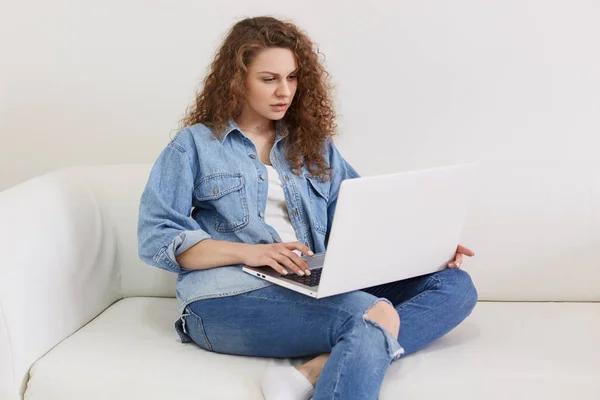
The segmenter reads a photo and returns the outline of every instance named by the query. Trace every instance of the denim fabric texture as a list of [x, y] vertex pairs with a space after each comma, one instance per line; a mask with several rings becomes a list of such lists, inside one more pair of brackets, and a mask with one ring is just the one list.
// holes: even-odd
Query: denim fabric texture
[[[201, 270], [185, 270], [177, 262], [175, 257], [206, 238], [244, 243], [267, 244], [281, 241], [277, 232], [263, 220], [267, 199], [267, 169], [260, 160], [253, 143], [231, 119], [222, 139], [218, 139], [207, 126], [199, 124], [182, 129], [161, 153], [153, 166], [140, 202], [138, 228], [138, 248], [140, 258], [149, 264], [178, 274], [176, 291], [181, 313], [174, 326], [182, 342], [191, 342], [208, 351], [234, 355], [286, 358], [314, 356], [324, 353], [331, 353], [314, 390], [313, 399], [371, 400], [377, 397], [386, 372], [391, 363], [426, 346], [447, 333], [459, 324], [471, 313], [477, 302], [477, 292], [468, 273], [459, 269], [447, 269], [434, 273], [319, 299], [312, 298], [259, 279], [243, 272], [240, 264]], [[304, 167], [300, 176], [293, 174], [284, 157], [288, 132], [279, 120], [276, 125], [276, 138], [269, 158], [282, 182], [289, 215], [297, 238], [316, 253], [325, 252], [342, 180], [356, 178], [360, 175], [342, 156], [330, 139], [323, 148], [324, 156], [333, 170], [333, 179], [323, 183]], [[389, 332], [366, 314], [378, 302], [384, 302], [396, 310], [400, 318], [399, 332]]]
[[[176, 257], [199, 242], [208, 238], [233, 242], [257, 244], [272, 244], [281, 240], [275, 230], [265, 223], [264, 216], [267, 199], [267, 168], [259, 159], [255, 145], [240, 129], [234, 120], [230, 120], [222, 138], [218, 139], [210, 128], [200, 123], [184, 128], [164, 148], [153, 165], [140, 201], [137, 232], [139, 257], [146, 263], [178, 274], [175, 291], [182, 310], [190, 303], [197, 300], [236, 295], [272, 285], [273, 284], [243, 272], [240, 264], [202, 270], [188, 270], [177, 264]], [[276, 140], [270, 153], [270, 162], [281, 178], [289, 214], [297, 238], [315, 253], [325, 252], [340, 186], [343, 180], [360, 176], [342, 156], [332, 141], [328, 140], [322, 152], [333, 171], [332, 179], [325, 182], [314, 176], [304, 166], [300, 177], [292, 172], [284, 156], [288, 130], [280, 120], [276, 122]]]
[[[313, 400], [330, 399], [376, 399], [386, 371], [391, 363], [425, 347], [457, 326], [471, 313], [477, 303], [477, 292], [468, 273], [459, 269], [447, 269], [434, 273], [319, 299], [303, 295], [276, 285], [234, 296], [199, 301], [189, 304], [176, 324], [176, 329], [184, 343], [191, 341], [208, 351], [235, 355], [289, 358], [331, 353], [319, 379], [313, 395]], [[380, 300], [393, 306], [400, 315], [400, 327], [397, 339], [373, 320], [364, 315]]]

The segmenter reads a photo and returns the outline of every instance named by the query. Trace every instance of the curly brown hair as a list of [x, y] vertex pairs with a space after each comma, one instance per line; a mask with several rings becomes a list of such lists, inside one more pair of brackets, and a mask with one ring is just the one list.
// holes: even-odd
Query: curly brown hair
[[297, 79], [298, 83], [296, 93], [282, 121], [288, 129], [287, 143], [285, 156], [293, 173], [300, 176], [302, 165], [306, 166], [312, 175], [320, 177], [322, 181], [330, 178], [331, 171], [325, 158], [324, 145], [328, 138], [336, 135], [335, 112], [333, 108], [330, 93], [334, 86], [329, 81], [329, 74], [320, 62], [318, 57], [320, 53], [308, 36], [293, 23], [266, 16], [243, 19], [232, 26], [217, 53], [203, 82], [203, 89], [197, 93], [195, 101], [190, 105], [180, 123], [181, 127], [202, 123], [212, 128], [215, 135], [220, 136], [231, 118], [235, 119], [241, 114], [245, 101], [245, 83], [247, 75], [247, 67], [261, 50], [273, 47], [290, 49], [295, 55], [298, 65]]

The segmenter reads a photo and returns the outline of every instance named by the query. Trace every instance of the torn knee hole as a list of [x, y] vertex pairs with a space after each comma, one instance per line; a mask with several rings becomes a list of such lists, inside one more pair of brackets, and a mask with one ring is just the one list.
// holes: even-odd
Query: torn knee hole
[[365, 312], [363, 316], [363, 321], [367, 322], [367, 320], [375, 321], [378, 324], [385, 329], [395, 337], [397, 337], [400, 324], [400, 319], [398, 314], [392, 305], [383, 300], [380, 300]]

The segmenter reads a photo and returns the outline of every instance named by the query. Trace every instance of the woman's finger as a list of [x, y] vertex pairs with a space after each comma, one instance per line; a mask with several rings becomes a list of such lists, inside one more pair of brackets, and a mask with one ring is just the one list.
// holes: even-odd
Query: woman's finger
[[292, 250], [298, 250], [307, 255], [311, 256], [315, 254], [306, 246], [300, 242], [296, 241], [297, 242], [288, 242], [284, 243], [284, 245], [287, 249]]
[[310, 269], [306, 260], [301, 257], [296, 253], [292, 251], [286, 250], [286, 252], [284, 252], [284, 256], [286, 256], [292, 260], [306, 275], [310, 275]]
[[285, 269], [284, 267], [283, 267], [273, 260], [267, 264], [269, 266], [274, 270], [283, 275], [287, 275], [288, 273]]
[[461, 264], [462, 266], [463, 259], [463, 255], [460, 253], [456, 253], [455, 255], [455, 259], [448, 263], [448, 267], [451, 268], [460, 268]]
[[457, 253], [454, 261], [456, 268], [460, 268], [463, 262], [463, 254]]
[[295, 273], [300, 276], [304, 276], [305, 275], [303, 271], [286, 256], [282, 254], [276, 254], [272, 256], [277, 262]]
[[472, 257], [476, 254], [471, 250], [461, 245], [458, 245], [456, 252], [462, 254]]

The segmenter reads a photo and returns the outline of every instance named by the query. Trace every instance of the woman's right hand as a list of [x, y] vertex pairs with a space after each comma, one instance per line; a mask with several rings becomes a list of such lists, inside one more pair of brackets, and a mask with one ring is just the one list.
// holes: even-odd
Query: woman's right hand
[[269, 266], [276, 271], [282, 274], [287, 274], [285, 267], [301, 276], [310, 275], [310, 269], [307, 262], [292, 250], [297, 250], [312, 257], [313, 253], [307, 246], [297, 241], [292, 242], [269, 244], [256, 244], [250, 245], [244, 250], [243, 259], [244, 264], [253, 267]]

